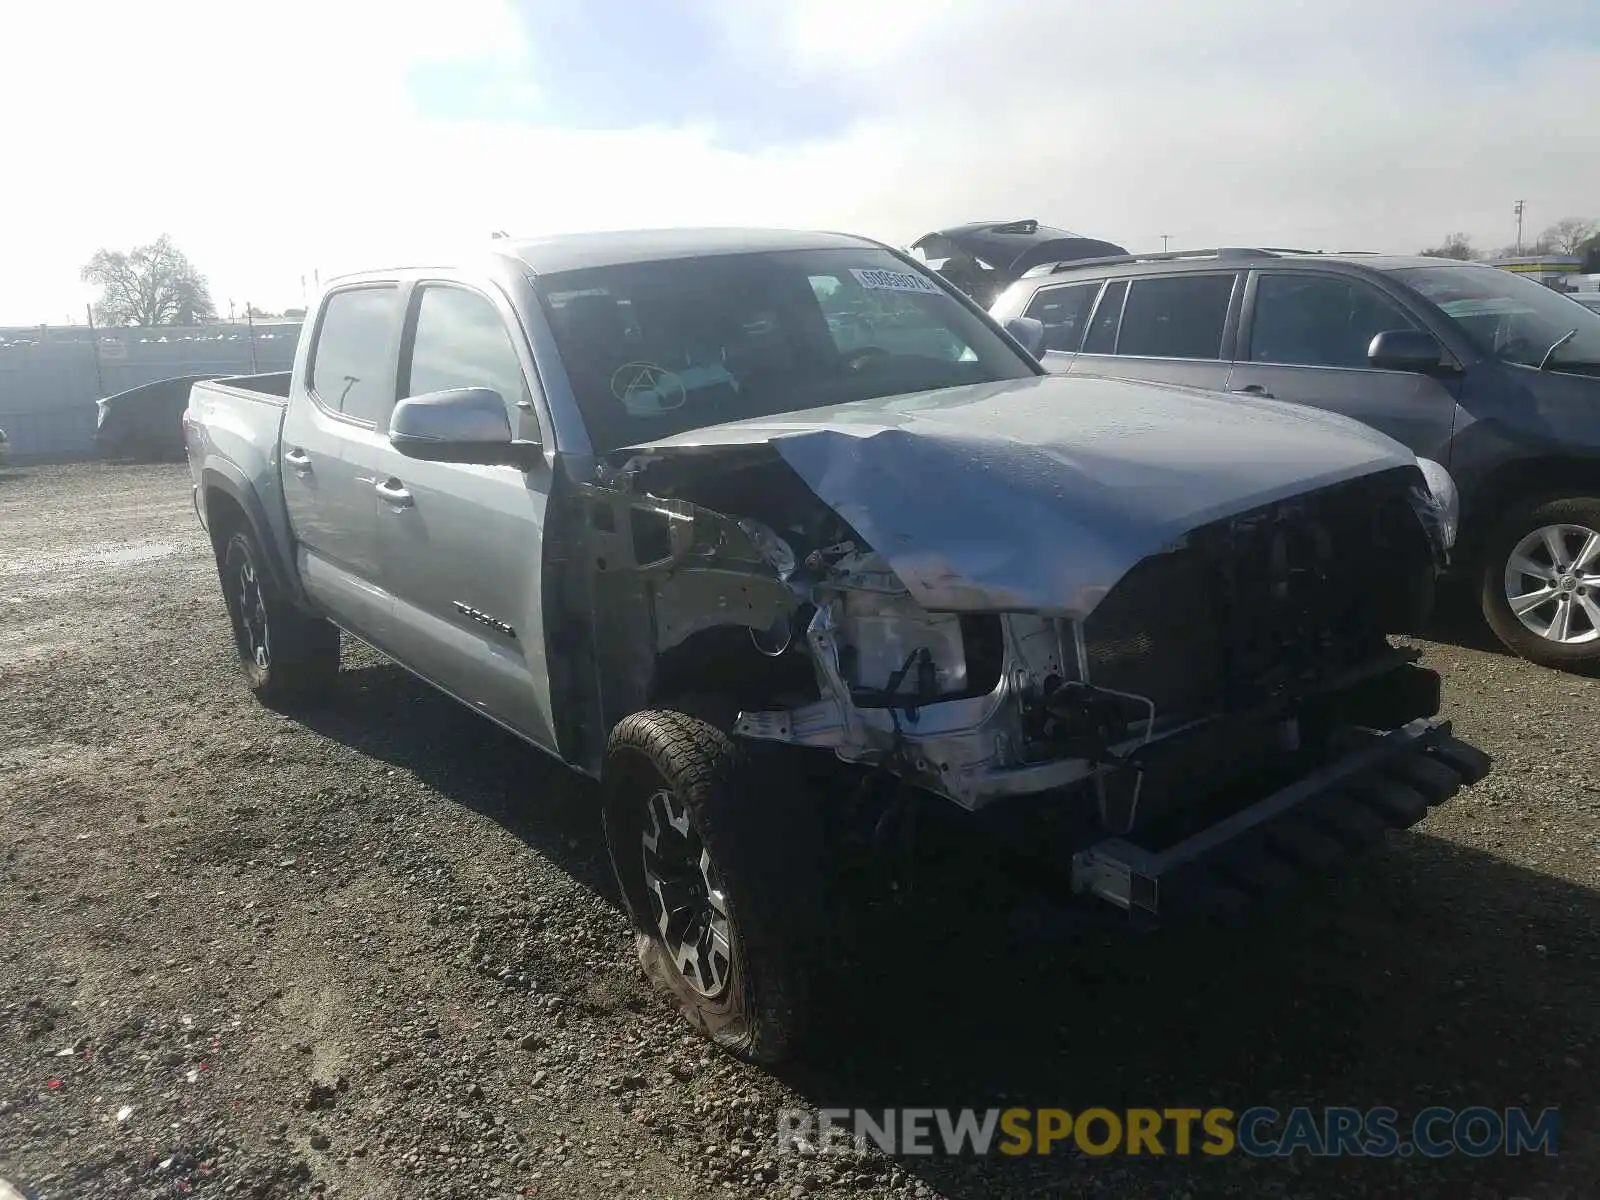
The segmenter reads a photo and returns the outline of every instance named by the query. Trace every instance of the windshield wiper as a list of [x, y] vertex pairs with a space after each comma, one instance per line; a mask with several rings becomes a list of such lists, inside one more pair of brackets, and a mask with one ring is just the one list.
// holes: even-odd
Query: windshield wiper
[[1579, 329], [1575, 328], [1565, 334], [1549, 347], [1540, 361], [1538, 369], [1542, 371], [1546, 369], [1555, 353], [1564, 345], [1579, 334]]

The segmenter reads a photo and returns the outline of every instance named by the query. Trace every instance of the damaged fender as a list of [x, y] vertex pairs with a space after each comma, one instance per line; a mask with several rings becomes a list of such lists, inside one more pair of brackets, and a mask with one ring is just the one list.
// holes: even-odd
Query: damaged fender
[[611, 584], [603, 589], [618, 613], [607, 625], [620, 639], [625, 631], [641, 642], [632, 658], [641, 667], [655, 655], [674, 648], [700, 632], [717, 626], [744, 625], [755, 635], [786, 624], [804, 595], [785, 582], [795, 566], [784, 542], [757, 521], [726, 516], [688, 501], [603, 487], [589, 488], [594, 537], [600, 551], [595, 564]]
[[[746, 737], [831, 749], [845, 761], [884, 762], [964, 807], [1050, 790], [1101, 774], [1131, 748], [1193, 723], [1183, 687], [1217, 688], [1219, 629], [1196, 630], [1202, 640], [1183, 650], [1166, 643], [1157, 677], [1119, 693], [1125, 666], [1091, 679], [1085, 629], [1104, 598], [1142, 562], [1173, 559], [1203, 529], [1256, 513], [1397, 469], [1413, 473], [1412, 510], [1438, 552], [1433, 498], [1415, 456], [1390, 438], [1347, 418], [1271, 402], [1111, 380], [1043, 378], [874, 400], [724, 424], [629, 448], [627, 462], [610, 479], [617, 524], [630, 523], [636, 552], [639, 602], [648, 605], [651, 654], [719, 625], [790, 631], [797, 613], [812, 606], [803, 646], [817, 680], [815, 701], [740, 714], [736, 730]], [[1092, 687], [1064, 699], [1072, 722], [1098, 722], [1111, 696], [1143, 714], [1100, 752], [1062, 752], [1060, 736], [1039, 734], [1057, 718], [1040, 714], [1069, 679]], [[789, 476], [844, 524], [843, 542], [792, 544], [765, 522], [781, 480]], [[762, 518], [726, 515], [700, 503], [731, 473], [744, 473], [744, 489], [722, 493], [722, 510], [735, 494]], [[985, 674], [971, 676], [967, 621], [990, 621]], [[1181, 599], [1197, 582], [1179, 565], [1172, 585]]]

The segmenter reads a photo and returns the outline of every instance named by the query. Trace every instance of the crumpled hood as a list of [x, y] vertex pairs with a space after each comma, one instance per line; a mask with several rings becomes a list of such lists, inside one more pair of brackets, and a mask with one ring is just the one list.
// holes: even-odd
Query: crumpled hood
[[1413, 454], [1398, 442], [1348, 418], [1281, 403], [1164, 385], [1082, 377], [1050, 376], [859, 402], [711, 426], [629, 449], [672, 457], [767, 444], [883, 557], [926, 609], [952, 611], [1030, 610], [1085, 618], [1129, 569], [1193, 529], [1234, 514], [1363, 475], [1417, 463]]

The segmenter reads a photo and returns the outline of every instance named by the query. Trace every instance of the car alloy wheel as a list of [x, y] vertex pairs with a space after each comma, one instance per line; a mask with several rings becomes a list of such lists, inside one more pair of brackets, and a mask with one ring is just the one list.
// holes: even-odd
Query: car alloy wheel
[[686, 983], [702, 996], [714, 1000], [727, 990], [733, 960], [726, 888], [706, 846], [692, 826], [688, 812], [668, 788], [660, 788], [648, 798], [641, 835], [644, 882], [656, 930]]
[[1575, 524], [1550, 524], [1532, 530], [1518, 542], [1507, 559], [1504, 571], [1505, 598], [1512, 612], [1525, 628], [1544, 640], [1572, 647], [1600, 640], [1600, 532]]
[[247, 557], [240, 563], [236, 578], [236, 600], [240, 619], [241, 655], [263, 670], [269, 669], [271, 663], [269, 626], [265, 602], [253, 562]]

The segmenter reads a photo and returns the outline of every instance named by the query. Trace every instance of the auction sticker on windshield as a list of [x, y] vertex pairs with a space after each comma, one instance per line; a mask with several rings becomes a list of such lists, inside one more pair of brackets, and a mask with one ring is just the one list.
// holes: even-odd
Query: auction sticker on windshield
[[915, 293], [942, 294], [937, 285], [917, 274], [880, 269], [852, 269], [851, 274], [863, 288]]
[[1496, 316], [1530, 314], [1534, 311], [1531, 307], [1504, 298], [1486, 297], [1439, 301], [1439, 307], [1450, 316], [1460, 318], [1476, 316]]

